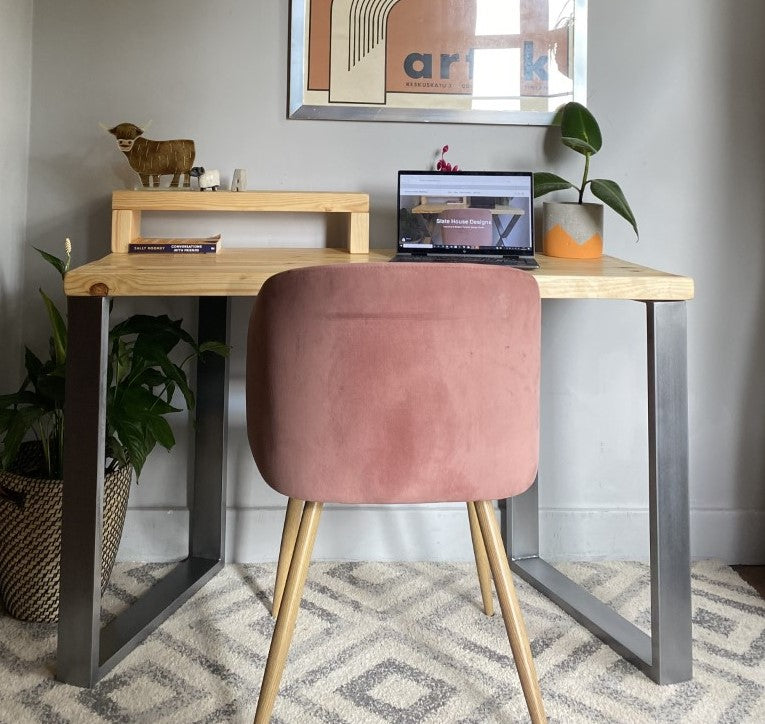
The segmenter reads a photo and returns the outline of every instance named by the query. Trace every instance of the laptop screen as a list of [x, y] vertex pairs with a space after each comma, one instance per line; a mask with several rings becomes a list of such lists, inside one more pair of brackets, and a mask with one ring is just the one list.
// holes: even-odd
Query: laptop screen
[[480, 172], [398, 171], [398, 252], [432, 251], [436, 253], [465, 254], [513, 255], [533, 254], [532, 172]]

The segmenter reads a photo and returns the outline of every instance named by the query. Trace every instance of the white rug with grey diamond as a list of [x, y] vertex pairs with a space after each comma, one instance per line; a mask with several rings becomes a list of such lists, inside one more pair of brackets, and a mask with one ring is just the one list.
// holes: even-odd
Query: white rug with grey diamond
[[[467, 564], [419, 563], [314, 563], [311, 567], [294, 640], [273, 719], [281, 724], [416, 722], [435, 724], [528, 721], [501, 616], [484, 617], [474, 568]], [[81, 689], [55, 682], [55, 625], [24, 624], [0, 614], [0, 723], [171, 722], [251, 722], [273, 625], [268, 612], [274, 577], [274, 565], [229, 566], [148, 638], [93, 689]], [[660, 688], [525, 583], [516, 580], [550, 722], [604, 722], [765, 723], [765, 602], [728, 566], [709, 560], [693, 565], [694, 680]], [[647, 631], [650, 619], [648, 568], [639, 563], [602, 562], [564, 565], [567, 574]], [[105, 617], [119, 610], [169, 569], [164, 565], [120, 563], [104, 600]]]

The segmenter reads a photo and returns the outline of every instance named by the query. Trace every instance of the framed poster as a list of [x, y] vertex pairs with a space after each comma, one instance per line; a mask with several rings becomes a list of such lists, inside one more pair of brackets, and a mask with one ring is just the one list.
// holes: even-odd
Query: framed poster
[[586, 103], [587, 0], [291, 0], [289, 118], [304, 119], [365, 120], [549, 125], [558, 106], [570, 100]]

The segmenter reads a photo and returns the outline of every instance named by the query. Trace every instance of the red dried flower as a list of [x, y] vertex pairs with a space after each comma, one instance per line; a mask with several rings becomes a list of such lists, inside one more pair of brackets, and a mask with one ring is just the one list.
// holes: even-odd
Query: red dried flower
[[460, 169], [457, 165], [452, 166], [452, 164], [448, 162], [444, 159], [444, 154], [448, 152], [449, 148], [449, 145], [444, 145], [441, 150], [441, 157], [436, 164], [436, 170], [447, 173], [456, 172]]

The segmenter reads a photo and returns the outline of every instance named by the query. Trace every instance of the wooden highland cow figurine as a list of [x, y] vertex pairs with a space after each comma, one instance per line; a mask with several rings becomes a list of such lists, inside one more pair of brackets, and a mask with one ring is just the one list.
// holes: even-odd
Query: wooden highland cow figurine
[[107, 131], [116, 137], [119, 149], [124, 153], [131, 167], [139, 176], [143, 187], [160, 187], [160, 176], [172, 174], [171, 187], [178, 187], [181, 175], [184, 176], [182, 186], [190, 188], [190, 172], [195, 156], [194, 140], [172, 140], [158, 141], [142, 138], [143, 129], [132, 123], [120, 123]]

